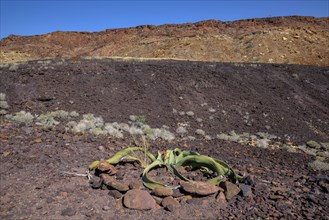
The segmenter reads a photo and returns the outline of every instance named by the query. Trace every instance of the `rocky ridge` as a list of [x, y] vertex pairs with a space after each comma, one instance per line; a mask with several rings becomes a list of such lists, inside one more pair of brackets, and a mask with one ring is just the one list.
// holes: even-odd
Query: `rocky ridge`
[[279, 63], [298, 64], [329, 66], [329, 17], [320, 18], [292, 16], [290, 17], [280, 17], [251, 19], [228, 22], [223, 22], [216, 20], [210, 20], [192, 23], [169, 25], [144, 25], [130, 28], [110, 29], [99, 32], [56, 32], [33, 36], [17, 36], [11, 35], [0, 41], [1, 51], [0, 57], [2, 63], [15, 62], [44, 58], [67, 57], [74, 59], [84, 57], [114, 57], [137, 58], [172, 59], [229, 62]]

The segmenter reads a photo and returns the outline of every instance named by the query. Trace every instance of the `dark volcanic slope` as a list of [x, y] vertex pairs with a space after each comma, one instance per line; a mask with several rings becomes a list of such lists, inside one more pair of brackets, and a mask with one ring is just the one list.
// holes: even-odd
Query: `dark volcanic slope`
[[[303, 142], [313, 139], [319, 141], [328, 140], [329, 128], [329, 69], [321, 67], [290, 65], [252, 64], [247, 65], [235, 64], [169, 61], [123, 62], [107, 60], [88, 61], [84, 60], [73, 63], [58, 61], [48, 62], [32, 62], [22, 65], [16, 70], [11, 71], [7, 68], [0, 68], [0, 92], [6, 93], [11, 107], [10, 111], [18, 111], [23, 109], [36, 113], [41, 111], [58, 109], [69, 110], [75, 110], [81, 113], [92, 113], [103, 116], [106, 122], [126, 122], [131, 114], [146, 115], [146, 122], [153, 127], [167, 125], [173, 129], [177, 129], [177, 123], [190, 122], [189, 130], [193, 136], [196, 128], [202, 128], [209, 134], [213, 136], [222, 132], [228, 132], [232, 130], [239, 132], [256, 132], [263, 131], [282, 137], [289, 135], [294, 141]], [[174, 108], [178, 111], [192, 111], [196, 114], [191, 118], [172, 113]], [[53, 99], [47, 102], [38, 101], [39, 97]], [[210, 112], [209, 108], [214, 108], [216, 112]], [[197, 118], [201, 118], [204, 122], [197, 122]]]
[[[21, 125], [0, 117], [0, 219], [19, 219], [86, 219], [260, 219], [327, 219], [328, 207], [328, 166], [327, 148], [316, 151], [320, 158], [299, 151], [294, 153], [283, 149], [290, 135], [292, 144], [311, 140], [328, 142], [329, 126], [329, 68], [310, 66], [287, 65], [222, 63], [175, 61], [122, 62], [110, 60], [79, 60], [73, 61], [53, 60], [32, 62], [0, 68], [0, 93], [5, 93], [10, 106], [9, 113], [24, 110], [37, 114], [49, 110], [60, 109], [100, 115], [108, 122], [127, 122], [130, 114], [145, 115], [147, 124], [153, 127], [170, 126], [169, 130], [174, 133], [180, 122], [185, 125], [190, 135], [197, 136], [195, 140], [185, 140], [178, 138], [171, 142], [156, 140], [143, 144], [154, 154], [159, 150], [178, 148], [196, 151], [225, 161], [239, 173], [250, 176], [251, 193], [248, 197], [237, 196], [221, 204], [212, 196], [182, 201], [179, 206], [170, 211], [158, 206], [148, 211], [133, 210], [123, 207], [122, 198], [117, 199], [110, 195], [108, 190], [92, 189], [86, 178], [63, 174], [64, 170], [81, 174], [92, 161], [111, 156], [119, 150], [137, 143], [136, 136], [125, 135], [122, 139], [109, 135], [76, 134], [65, 130], [61, 125], [47, 129], [35, 124]], [[213, 137], [219, 133], [234, 130], [239, 133], [264, 131], [281, 137], [279, 149], [253, 147], [251, 143], [228, 142], [217, 138], [212, 139], [196, 135], [195, 130], [200, 128]], [[128, 180], [121, 180], [123, 175], [140, 181], [135, 166], [129, 165], [118, 180], [128, 184]], [[181, 115], [181, 111], [193, 111], [194, 115]], [[5, 105], [2, 94], [1, 109]]]

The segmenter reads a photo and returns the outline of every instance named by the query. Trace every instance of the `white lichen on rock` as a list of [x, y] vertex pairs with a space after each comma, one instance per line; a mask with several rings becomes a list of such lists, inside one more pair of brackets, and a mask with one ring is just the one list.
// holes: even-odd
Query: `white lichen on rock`
[[268, 139], [258, 139], [256, 143], [256, 146], [262, 148], [268, 148], [270, 140]]
[[300, 145], [299, 144], [298, 149], [309, 155], [316, 156], [317, 150], [313, 148], [306, 147], [306, 145]]
[[229, 140], [233, 142], [239, 142], [240, 138], [240, 134], [239, 136], [233, 129], [229, 134], [230, 135]]
[[0, 93], [0, 101], [6, 101], [6, 94], [4, 93]]
[[78, 117], [79, 115], [80, 114], [75, 111], [73, 111], [68, 114], [72, 117]]
[[70, 113], [66, 111], [62, 110], [56, 110], [58, 111], [49, 112], [49, 115], [52, 117], [60, 119], [64, 119], [68, 118]]
[[0, 115], [6, 115], [8, 112], [5, 110], [0, 110]]
[[47, 112], [43, 114], [42, 114], [36, 118], [36, 124], [45, 127], [53, 127], [61, 123], [60, 122], [59, 120], [64, 119], [64, 120], [71, 116], [70, 115], [68, 112], [67, 112], [63, 110], [59, 110], [51, 112]]
[[328, 171], [329, 169], [329, 163], [321, 161], [320, 159], [317, 159], [311, 163], [309, 163], [309, 165], [312, 169], [320, 171]]
[[42, 114], [36, 118], [36, 125], [38, 125], [44, 127], [53, 127], [59, 124], [60, 122], [55, 120], [53, 116], [49, 116], [51, 115], [49, 114], [45, 113], [47, 114]]
[[162, 125], [162, 128], [168, 130], [170, 129], [170, 127], [166, 125]]
[[200, 123], [204, 120], [201, 118], [197, 118], [196, 121]]
[[180, 126], [176, 129], [176, 133], [179, 134], [186, 134], [187, 133], [187, 129], [185, 127], [181, 126]]
[[228, 135], [224, 133], [219, 133], [221, 134], [217, 134], [217, 137], [218, 139], [228, 141], [229, 139], [229, 135]]
[[179, 114], [180, 116], [184, 116], [186, 113], [184, 111], [180, 111]]
[[73, 130], [71, 129], [77, 125], [77, 122], [75, 121], [70, 121], [66, 123], [66, 125], [65, 130], [68, 131]]
[[9, 112], [6, 110], [10, 107], [9, 106], [6, 100], [6, 94], [2, 93], [0, 93], [0, 117], [1, 115], [5, 115]]
[[186, 139], [192, 141], [196, 139], [194, 136], [187, 136]]
[[113, 123], [107, 123], [105, 124], [104, 129], [106, 132], [112, 136], [119, 138], [123, 138], [123, 135], [119, 128], [119, 124], [115, 122]]
[[30, 112], [20, 111], [21, 112], [17, 112], [13, 115], [6, 115], [6, 118], [12, 121], [14, 121], [20, 124], [26, 124], [28, 125], [32, 123], [34, 119], [34, 117]]
[[[128, 132], [129, 134], [134, 136], [135, 135], [143, 135], [144, 133], [144, 132], [141, 128], [134, 125], [133, 125], [129, 128]], [[146, 132], [149, 130], [146, 128], [145, 131]]]
[[160, 139], [170, 141], [174, 139], [175, 139], [174, 133], [173, 135], [168, 129], [164, 128], [151, 128], [150, 126], [146, 125], [145, 125], [143, 129], [143, 135], [145, 135], [147, 139], [153, 140]]
[[107, 133], [107, 131], [102, 129], [103, 128], [96, 127], [91, 129], [90, 128], [89, 133], [96, 135], [106, 135]]
[[135, 115], [130, 115], [129, 118], [130, 121], [135, 122], [137, 118], [137, 116]]
[[205, 131], [201, 129], [197, 129], [195, 132], [195, 134], [203, 136], [205, 135]]
[[0, 100], [0, 109], [8, 109], [9, 107], [9, 105], [8, 105], [7, 101], [3, 100]]
[[165, 129], [161, 129], [161, 132], [159, 136], [162, 140], [171, 141], [175, 139], [175, 135], [169, 131]]
[[218, 134], [217, 137], [219, 139], [232, 142], [238, 142], [243, 139], [242, 138], [240, 135], [236, 134], [236, 132], [235, 131], [231, 131], [229, 134], [223, 133]]
[[126, 132], [128, 132], [130, 127], [128, 124], [124, 123], [121, 123], [118, 125], [120, 129]]
[[180, 126], [176, 129], [176, 133], [182, 136], [183, 135], [187, 133], [188, 132], [186, 128], [182, 126]]
[[161, 134], [161, 129], [157, 128], [153, 129], [149, 129], [147, 133], [145, 133], [146, 137], [151, 140], [155, 140], [158, 139]]
[[77, 125], [72, 128], [72, 131], [75, 133], [79, 133], [88, 132], [93, 129], [96, 128], [100, 128], [104, 125], [104, 121], [102, 117], [96, 117], [92, 114], [84, 114], [83, 117], [83, 119], [78, 122]]

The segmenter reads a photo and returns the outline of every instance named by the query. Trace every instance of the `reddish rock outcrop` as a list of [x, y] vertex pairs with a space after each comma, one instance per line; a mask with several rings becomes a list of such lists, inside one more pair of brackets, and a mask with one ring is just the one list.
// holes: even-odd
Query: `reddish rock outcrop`
[[209, 20], [193, 23], [188, 23], [176, 25], [144, 25], [131, 28], [111, 29], [99, 32], [55, 32], [42, 35], [30, 36], [17, 36], [11, 35], [0, 41], [1, 51], [0, 57], [2, 62], [14, 62], [26, 60], [60, 57], [126, 57], [193, 60], [208, 61], [233, 62], [289, 63], [294, 64], [305, 64], [325, 66], [329, 66], [329, 17], [320, 18], [292, 16], [290, 17], [279, 17], [243, 20], [228, 22], [223, 22], [215, 20]]

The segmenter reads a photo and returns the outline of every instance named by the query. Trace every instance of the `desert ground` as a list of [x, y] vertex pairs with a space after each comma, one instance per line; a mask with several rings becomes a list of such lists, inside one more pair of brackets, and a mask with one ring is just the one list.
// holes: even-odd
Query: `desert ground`
[[[329, 68], [311, 65], [205, 62], [169, 60], [65, 59], [53, 59], [1, 65], [0, 72], [1, 123], [0, 130], [1, 219], [199, 219], [328, 219], [329, 199]], [[94, 182], [100, 178], [95, 176], [90, 182], [87, 177], [70, 174], [83, 174], [92, 161], [108, 158], [118, 151], [133, 146], [142, 147], [156, 155], [158, 151], [177, 148], [194, 151], [225, 161], [244, 179], [236, 184], [240, 191], [229, 198], [225, 188], [225, 196], [216, 193], [206, 196], [177, 195], [170, 199], [176, 201], [170, 206], [165, 206], [162, 198], [156, 197], [142, 185], [141, 177], [142, 169], [138, 165], [129, 163], [116, 166], [120, 171], [115, 177], [121, 183], [149, 192], [157, 203], [148, 210], [130, 209], [124, 200], [128, 192]], [[163, 181], [174, 181], [174, 177], [169, 177], [163, 168], [153, 174]]]

